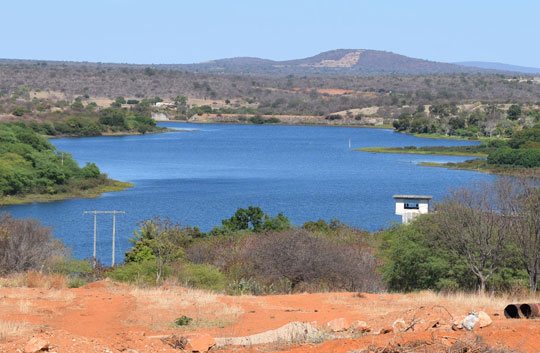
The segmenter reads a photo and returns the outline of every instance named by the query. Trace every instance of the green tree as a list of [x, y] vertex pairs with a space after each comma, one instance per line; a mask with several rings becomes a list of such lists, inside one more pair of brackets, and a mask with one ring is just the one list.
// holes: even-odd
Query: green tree
[[132, 263], [143, 263], [150, 262], [155, 264], [156, 268], [156, 282], [160, 280], [167, 267], [170, 263], [182, 260], [184, 256], [184, 248], [191, 242], [193, 238], [199, 236], [200, 232], [196, 229], [189, 227], [182, 227], [180, 224], [171, 222], [168, 218], [153, 218], [155, 219], [144, 221], [139, 223], [139, 228], [134, 231], [134, 237], [129, 240], [134, 245], [130, 250], [126, 252], [125, 261], [127, 264]]
[[512, 120], [516, 120], [521, 116], [522, 112], [521, 107], [518, 105], [514, 104], [510, 106], [507, 112], [507, 115], [508, 119]]

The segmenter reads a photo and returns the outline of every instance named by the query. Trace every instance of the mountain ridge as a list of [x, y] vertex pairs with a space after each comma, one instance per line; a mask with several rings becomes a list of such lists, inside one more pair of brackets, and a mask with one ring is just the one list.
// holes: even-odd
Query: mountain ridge
[[308, 75], [312, 74], [329, 75], [417, 75], [466, 73], [471, 74], [485, 74], [508, 73], [510, 71], [466, 66], [453, 63], [445, 63], [409, 57], [387, 51], [364, 49], [336, 49], [323, 52], [310, 57], [290, 60], [279, 61], [254, 57], [238, 57], [219, 59], [201, 63], [185, 64], [166, 64], [158, 66], [170, 67], [197, 72], [220, 73], [251, 74], [287, 75]]
[[[40, 65], [46, 64], [76, 66], [82, 65], [106, 67], [127, 67], [138, 68], [151, 67], [157, 69], [170, 69], [197, 73], [220, 74], [247, 74], [277, 76], [299, 76], [320, 75], [324, 76], [385, 75], [421, 75], [444, 74], [502, 74], [507, 75], [540, 73], [540, 69], [523, 67], [512, 65], [494, 63], [478, 62], [447, 63], [415, 58], [387, 51], [364, 49], [335, 49], [304, 58], [281, 61], [248, 56], [217, 59], [199, 63], [181, 64], [140, 64], [63, 61], [15, 59], [0, 59], [0, 64], [11, 64], [28, 63]], [[481, 64], [485, 64], [483, 68]]]

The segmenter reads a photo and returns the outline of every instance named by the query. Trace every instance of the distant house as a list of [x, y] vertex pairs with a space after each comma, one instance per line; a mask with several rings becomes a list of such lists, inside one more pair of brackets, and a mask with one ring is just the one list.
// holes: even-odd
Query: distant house
[[158, 107], [173, 109], [177, 107], [176, 106], [174, 103], [170, 102], [158, 102], [155, 104], [157, 108]]
[[396, 203], [396, 215], [402, 215], [402, 224], [407, 224], [414, 218], [420, 214], [424, 214], [429, 213], [429, 203], [433, 196], [421, 195], [394, 195], [393, 197]]

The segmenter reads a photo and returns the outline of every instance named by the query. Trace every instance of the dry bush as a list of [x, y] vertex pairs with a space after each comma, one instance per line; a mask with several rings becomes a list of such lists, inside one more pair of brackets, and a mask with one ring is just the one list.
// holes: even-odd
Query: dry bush
[[41, 269], [48, 258], [62, 251], [61, 245], [53, 240], [50, 228], [43, 227], [39, 221], [32, 219], [16, 219], [7, 213], [0, 215], [0, 273], [6, 274]]
[[383, 288], [382, 282], [376, 271], [376, 259], [368, 252], [350, 245], [330, 241], [301, 230], [294, 230], [285, 232], [263, 235], [251, 238], [251, 244], [245, 248], [246, 256], [253, 265], [252, 270], [258, 277], [278, 281], [284, 278], [290, 281], [293, 290], [302, 283], [319, 283], [331, 290], [341, 290], [371, 292], [380, 292]]
[[32, 329], [28, 324], [24, 323], [4, 321], [0, 320], [0, 341], [3, 341], [10, 337], [22, 336], [28, 334]]
[[39, 272], [32, 271], [28, 271], [26, 274], [26, 286], [30, 288], [62, 289], [66, 287], [67, 280], [65, 275], [58, 274], [46, 274]]

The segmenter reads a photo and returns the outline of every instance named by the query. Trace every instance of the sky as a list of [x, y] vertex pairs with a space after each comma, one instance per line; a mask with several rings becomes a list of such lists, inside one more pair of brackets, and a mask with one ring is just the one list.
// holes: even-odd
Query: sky
[[248, 0], [148, 0], [0, 0], [1, 21], [0, 58], [153, 64], [172, 63], [192, 63], [230, 57], [247, 56], [278, 60], [286, 60], [307, 57], [332, 49], [370, 49], [383, 50], [423, 59], [446, 62], [469, 61], [490, 61], [525, 66], [540, 67], [540, 27], [538, 20], [540, 1], [536, 0], [428, 0], [270, 0], [266, 1]]

